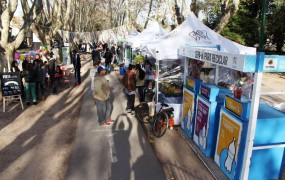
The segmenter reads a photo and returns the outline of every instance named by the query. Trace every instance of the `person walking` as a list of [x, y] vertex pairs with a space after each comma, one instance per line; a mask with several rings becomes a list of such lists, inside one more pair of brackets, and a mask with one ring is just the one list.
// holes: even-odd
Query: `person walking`
[[139, 101], [142, 102], [144, 101], [144, 92], [146, 77], [146, 72], [142, 69], [141, 64], [136, 64], [137, 73], [136, 74], [136, 87], [138, 91], [139, 97]]
[[35, 84], [36, 76], [34, 68], [32, 63], [28, 63], [26, 68], [23, 72], [24, 79], [25, 83], [25, 87], [26, 101], [26, 105], [30, 105], [30, 96], [32, 96], [32, 100], [34, 105], [37, 105], [36, 95], [35, 88], [36, 85]]
[[53, 95], [57, 94], [56, 80], [55, 76], [56, 72], [56, 59], [52, 56], [54, 55], [52, 51], [49, 56], [48, 74], [50, 82], [50, 85], [52, 92]]
[[107, 49], [106, 47], [106, 51], [104, 55], [105, 61], [105, 66], [108, 73], [112, 72], [111, 71], [111, 64], [113, 56], [113, 55], [108, 47]]
[[116, 45], [114, 44], [112, 45], [110, 50], [113, 56], [113, 61], [112, 59], [113, 64], [117, 64], [117, 60], [116, 49]]
[[23, 81], [23, 73], [19, 68], [19, 66], [18, 61], [14, 60], [11, 64], [11, 72], [19, 72], [20, 76], [20, 78], [21, 82], [20, 80], [21, 86], [21, 95], [23, 99], [25, 94], [24, 92], [25, 92]]
[[28, 63], [31, 63], [31, 55], [29, 54], [27, 54], [25, 60], [23, 60], [22, 67], [22, 69], [23, 71], [27, 69]]
[[122, 82], [126, 92], [127, 98], [127, 105], [126, 109], [127, 113], [131, 113], [133, 115], [135, 113], [134, 102], [135, 104], [135, 99], [136, 81], [136, 69], [135, 65], [130, 64], [127, 71], [124, 75], [122, 79]]
[[44, 91], [44, 84], [42, 82], [43, 77], [42, 72], [41, 66], [43, 63], [43, 61], [41, 59], [39, 54], [36, 54], [35, 59], [33, 62], [33, 66], [35, 71], [36, 76], [35, 81], [36, 86], [35, 91], [36, 89], [36, 93], [37, 101], [40, 97], [40, 95], [39, 91], [41, 92], [41, 96], [43, 99], [44, 95], [43, 93]]
[[74, 86], [80, 85], [81, 83], [80, 69], [81, 69], [80, 55], [77, 53], [75, 49], [73, 49], [72, 52], [72, 60], [74, 68], [75, 74], [74, 72], [75, 78], [75, 82]]
[[98, 48], [97, 47], [96, 45], [92, 50], [91, 55], [92, 55], [93, 65], [93, 66], [96, 65], [94, 66], [98, 65], [96, 66], [100, 65], [101, 61], [100, 52]]
[[107, 80], [105, 77], [105, 76], [107, 73], [106, 68], [102, 66], [99, 66], [97, 69], [98, 76], [94, 78], [94, 86], [93, 97], [95, 101], [97, 109], [98, 121], [99, 125], [102, 126], [106, 126], [110, 124], [112, 122], [114, 122], [115, 121], [111, 119], [111, 110], [110, 92], [110, 88]]

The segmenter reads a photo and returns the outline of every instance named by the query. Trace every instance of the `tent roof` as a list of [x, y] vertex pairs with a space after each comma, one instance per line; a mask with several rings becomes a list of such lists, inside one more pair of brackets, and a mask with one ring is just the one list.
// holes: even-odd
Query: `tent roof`
[[140, 45], [152, 40], [157, 39], [162, 36], [168, 33], [158, 24], [158, 22], [154, 21], [149, 24], [146, 29], [141, 32], [141, 33], [136, 36], [135, 36], [132, 38], [127, 39], [127, 43], [128, 42], [132, 43], [132, 47], [135, 48], [140, 47]]
[[212, 47], [220, 45], [222, 52], [227, 52], [237, 54], [251, 54], [251, 55], [256, 53], [256, 49], [251, 47], [247, 47], [236, 43], [230, 40], [229, 40], [215, 32], [205, 25], [191, 12], [190, 16], [180, 25], [172, 31], [159, 39], [150, 43], [145, 47], [151, 55], [159, 59], [178, 59], [178, 51], [179, 47], [184, 46], [201, 46]]

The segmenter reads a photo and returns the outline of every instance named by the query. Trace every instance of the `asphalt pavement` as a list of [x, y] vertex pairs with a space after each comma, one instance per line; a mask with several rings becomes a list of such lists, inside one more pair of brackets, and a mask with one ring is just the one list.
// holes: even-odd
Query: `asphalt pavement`
[[165, 174], [157, 158], [154, 153], [142, 127], [135, 118], [135, 116], [125, 112], [126, 102], [126, 98], [121, 84], [116, 73], [113, 72], [105, 77], [109, 80], [111, 91], [111, 99], [113, 106], [113, 111], [111, 116], [115, 121], [114, 123], [108, 126], [102, 126], [100, 127], [97, 121], [96, 107], [92, 98], [92, 92], [90, 88], [90, 79], [89, 79], [85, 88], [76, 135], [72, 148], [71, 156], [68, 163], [68, 169], [66, 179], [71, 180], [77, 180], [82, 179], [87, 180], [102, 179], [114, 179], [118, 180], [139, 179], [158, 180], [166, 179]]
[[[149, 125], [139, 123], [135, 116], [125, 111], [127, 101], [120, 81], [121, 75], [114, 71], [105, 77], [109, 80], [111, 91], [111, 98], [113, 110], [111, 117], [116, 121], [108, 126], [100, 127], [97, 121], [96, 106], [92, 98], [91, 81], [91, 77], [87, 78], [87, 82], [83, 92], [84, 93], [82, 103], [75, 139], [72, 145], [71, 155], [68, 161], [68, 169], [65, 179], [72, 180], [98, 180], [110, 179], [119, 180], [162, 180], [166, 179], [177, 180], [200, 180], [227, 179], [209, 158], [204, 158], [202, 154], [195, 147], [193, 141], [184, 134], [180, 127], [175, 127], [173, 131], [168, 130], [162, 138], [154, 138], [149, 130]], [[137, 96], [135, 105], [138, 105]]]

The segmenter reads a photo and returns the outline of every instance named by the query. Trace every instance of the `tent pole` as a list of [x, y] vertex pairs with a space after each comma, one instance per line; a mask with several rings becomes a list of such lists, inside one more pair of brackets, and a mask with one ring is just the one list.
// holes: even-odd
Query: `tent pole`
[[[249, 173], [250, 164], [250, 160], [252, 155], [253, 146], [255, 133], [257, 120], [259, 105], [259, 101], [261, 92], [262, 76], [262, 72], [256, 72], [254, 75], [254, 81], [251, 106], [250, 113], [251, 111], [250, 115], [248, 125], [246, 140], [245, 147], [245, 152], [243, 160], [244, 166], [243, 164], [242, 170], [241, 179], [245, 180], [248, 179]], [[264, 59], [264, 54], [262, 53], [258, 53], [257, 56], [257, 63], [262, 62], [260, 61]]]
[[216, 64], [215, 71], [216, 69], [215, 74], [215, 78], [214, 76], [215, 81], [215, 85], [218, 85], [218, 81], [219, 77], [218, 79], [219, 75], [219, 66], [217, 65]]

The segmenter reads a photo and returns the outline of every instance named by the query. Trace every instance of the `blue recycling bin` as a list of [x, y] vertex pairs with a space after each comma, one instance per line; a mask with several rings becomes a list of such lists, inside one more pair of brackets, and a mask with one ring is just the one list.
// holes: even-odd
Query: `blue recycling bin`
[[200, 93], [197, 97], [196, 104], [195, 124], [194, 130], [193, 139], [203, 154], [208, 157], [213, 156], [215, 151], [216, 142], [219, 120], [219, 115], [220, 109], [224, 102], [225, 96], [227, 94], [231, 94], [231, 91], [226, 89], [220, 88], [214, 85], [207, 84], [201, 83]]
[[[260, 103], [258, 114], [251, 161], [249, 169], [249, 180], [257, 180], [279, 179], [281, 178], [284, 165], [284, 147], [278, 145], [285, 145], [285, 114], [264, 103]], [[214, 159], [215, 163], [219, 166], [223, 173], [230, 179], [240, 179], [244, 162], [243, 160], [245, 151], [246, 140], [248, 133], [247, 133], [251, 101], [245, 98], [237, 99], [231, 96], [226, 96], [224, 107], [221, 108], [219, 121], [220, 121], [217, 138], [217, 144]]]
[[202, 82], [202, 80], [193, 78], [191, 76], [187, 76], [185, 80], [183, 91], [183, 99], [182, 116], [181, 127], [190, 138], [193, 138], [194, 121], [195, 119], [196, 101], [197, 95], [199, 92], [200, 86]]

